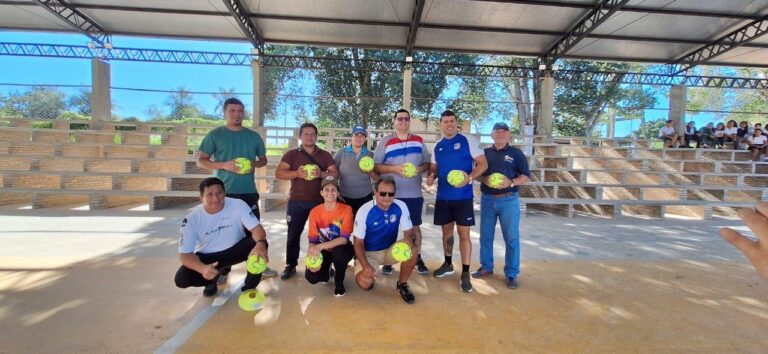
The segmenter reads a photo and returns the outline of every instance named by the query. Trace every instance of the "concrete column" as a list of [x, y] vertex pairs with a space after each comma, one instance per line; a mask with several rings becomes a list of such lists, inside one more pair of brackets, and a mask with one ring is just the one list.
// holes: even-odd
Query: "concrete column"
[[263, 65], [260, 60], [253, 60], [251, 65], [252, 69], [253, 81], [253, 129], [259, 131], [258, 128], [262, 128], [264, 125], [264, 115], [263, 92], [264, 85], [263, 80]]
[[614, 109], [610, 109], [609, 115], [609, 119], [607, 125], [607, 137], [610, 138], [614, 138], [615, 132], [616, 115], [616, 111]]
[[540, 95], [539, 99], [540, 103], [539, 114], [537, 118], [537, 128], [536, 134], [541, 135], [552, 136], [553, 116], [554, 94], [554, 87], [555, 83], [553, 77], [542, 77], [540, 85]]
[[411, 104], [412, 82], [412, 67], [409, 63], [405, 68], [403, 75], [403, 108], [410, 111], [411, 109]]
[[669, 97], [669, 114], [668, 119], [675, 121], [676, 130], [679, 135], [684, 133], [685, 127], [685, 117], [687, 97], [687, 87], [683, 85], [676, 85], [671, 87]]
[[111, 75], [110, 64], [106, 61], [96, 58], [92, 59], [92, 79], [91, 112], [92, 118], [91, 125], [91, 129], [102, 129], [103, 123], [112, 119], [111, 94]]

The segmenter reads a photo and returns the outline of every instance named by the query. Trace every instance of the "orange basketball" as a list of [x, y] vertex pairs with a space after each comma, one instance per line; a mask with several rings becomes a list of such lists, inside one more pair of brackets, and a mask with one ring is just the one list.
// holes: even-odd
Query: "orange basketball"
[[368, 290], [372, 289], [374, 282], [374, 281], [371, 277], [364, 275], [366, 274], [362, 271], [361, 271], [356, 274], [355, 279], [356, 277], [356, 282], [361, 289]]

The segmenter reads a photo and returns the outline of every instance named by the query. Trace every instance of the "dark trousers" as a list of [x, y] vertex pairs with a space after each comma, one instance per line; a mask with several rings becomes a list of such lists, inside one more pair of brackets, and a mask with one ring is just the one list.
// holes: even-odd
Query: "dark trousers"
[[[258, 220], [261, 221], [260, 212], [258, 205], [259, 197], [259, 193], [252, 193], [250, 194], [226, 194], [226, 196], [232, 198], [239, 199], [245, 202], [251, 209]], [[227, 275], [231, 271], [231, 267], [228, 267], [221, 270], [221, 274]], [[243, 227], [247, 238], [252, 238], [252, 233], [247, 228]]]
[[306, 223], [311, 209], [322, 203], [318, 201], [297, 201], [289, 200], [287, 206], [287, 212], [286, 219], [288, 228], [287, 233], [286, 258], [286, 266], [297, 266], [300, 248], [300, 237], [305, 228]]
[[690, 147], [692, 141], [696, 141], [696, 148], [700, 148], [701, 142], [701, 137], [697, 134], [686, 134], [684, 135], [686, 147]]
[[[245, 237], [233, 246], [228, 249], [222, 251], [204, 254], [202, 253], [196, 253], [202, 263], [209, 264], [219, 262], [217, 268], [220, 272], [224, 269], [229, 269], [233, 265], [246, 261], [252, 250], [255, 246], [255, 241], [250, 237]], [[218, 279], [207, 280], [199, 273], [182, 265], [178, 270], [175, 276], [175, 283], [179, 288], [196, 287], [201, 287], [216, 281]], [[261, 274], [255, 274], [247, 273], [245, 280], [244, 289], [251, 289], [256, 288], [261, 279]]]
[[306, 280], [311, 284], [315, 284], [319, 282], [326, 282], [330, 280], [330, 275], [329, 273], [331, 264], [333, 264], [335, 271], [335, 275], [334, 279], [336, 284], [343, 284], [345, 277], [345, 273], [348, 264], [354, 255], [354, 250], [352, 244], [349, 242], [343, 245], [335, 247], [330, 250], [325, 250], [321, 251], [323, 258], [323, 262], [319, 271], [313, 272], [306, 270], [305, 275]]
[[344, 203], [348, 205], [352, 208], [353, 212], [353, 218], [356, 217], [357, 212], [363, 204], [364, 204], [373, 199], [373, 195], [372, 193], [362, 198], [352, 198], [344, 197]]

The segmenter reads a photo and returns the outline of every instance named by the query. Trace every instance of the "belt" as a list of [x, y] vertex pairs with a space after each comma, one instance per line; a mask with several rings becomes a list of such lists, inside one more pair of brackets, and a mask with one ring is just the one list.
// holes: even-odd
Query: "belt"
[[517, 193], [513, 192], [506, 192], [508, 193], [496, 194], [485, 194], [491, 197], [498, 198], [506, 197], [511, 196], [513, 196]]

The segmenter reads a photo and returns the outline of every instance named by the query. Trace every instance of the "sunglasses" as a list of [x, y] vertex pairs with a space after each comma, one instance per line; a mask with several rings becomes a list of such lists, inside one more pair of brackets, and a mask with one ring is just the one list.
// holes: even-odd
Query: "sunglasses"
[[402, 122], [402, 121], [406, 121], [406, 122], [411, 120], [411, 118], [409, 117], [396, 117], [396, 120]]
[[382, 197], [393, 197], [395, 196], [395, 192], [384, 192], [382, 191], [377, 194]]

